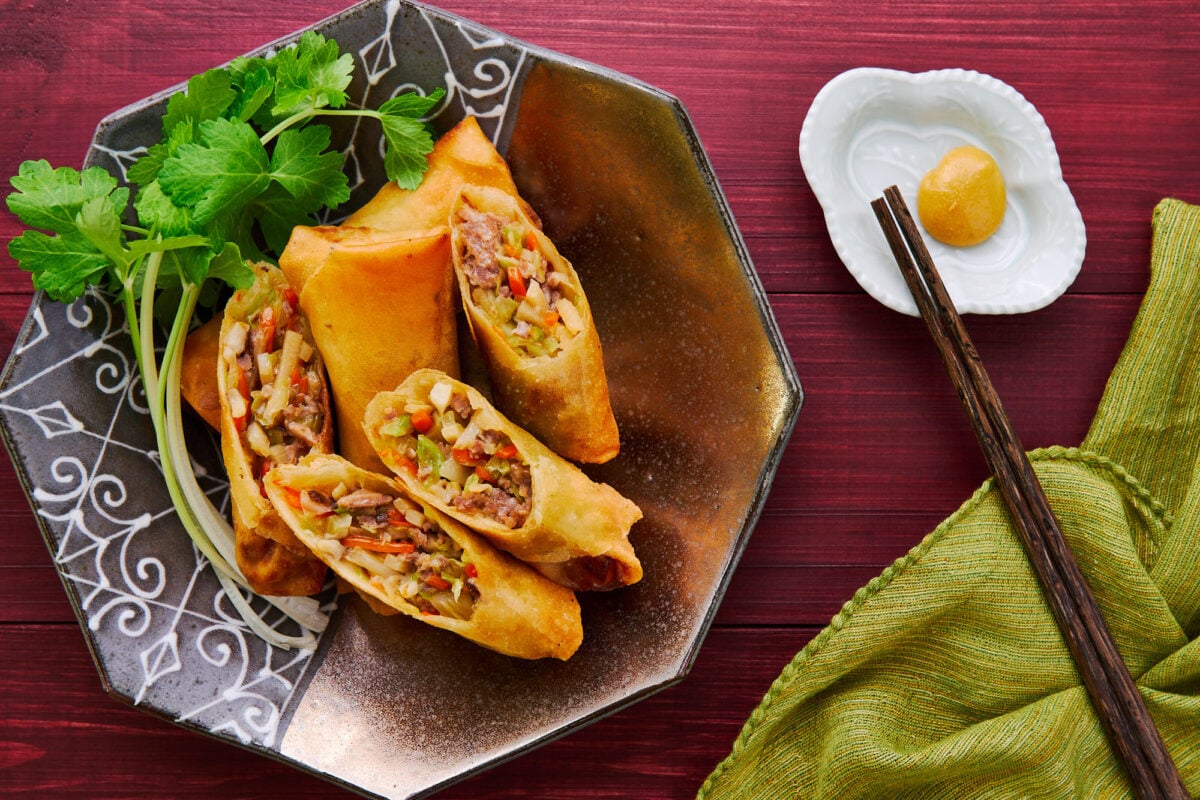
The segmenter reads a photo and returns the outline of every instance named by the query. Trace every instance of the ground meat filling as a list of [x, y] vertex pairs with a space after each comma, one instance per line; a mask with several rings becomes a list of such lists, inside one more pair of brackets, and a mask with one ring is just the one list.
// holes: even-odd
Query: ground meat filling
[[339, 486], [336, 498], [314, 490], [304, 490], [299, 493], [299, 505], [320, 527], [321, 538], [337, 548], [341, 558], [360, 567], [369, 582], [410, 604], [423, 614], [450, 616], [459, 619], [469, 619], [480, 594], [476, 580], [479, 575], [474, 564], [466, 561], [464, 550], [414, 503], [405, 498], [361, 488], [351, 491]]
[[227, 400], [245, 452], [249, 455], [254, 476], [260, 478], [275, 465], [294, 463], [320, 445], [320, 438], [325, 426], [325, 394], [315, 350], [308, 340], [306, 321], [299, 314], [294, 293], [288, 292], [280, 296], [273, 294], [246, 321], [233, 324], [223, 342], [227, 368]]
[[614, 589], [625, 585], [624, 568], [619, 561], [608, 556], [586, 556], [569, 560], [564, 566], [564, 575], [572, 586], [584, 591]]
[[462, 511], [492, 518], [509, 528], [519, 528], [528, 516], [528, 503], [506, 491], [492, 490], [490, 491], [460, 495], [452, 501], [453, 506]]
[[501, 247], [501, 233], [504, 223], [499, 217], [478, 211], [468, 206], [464, 206], [459, 213], [460, 224], [465, 250], [462, 262], [465, 273], [472, 286], [499, 289], [502, 272], [500, 268], [498, 257]]
[[467, 395], [443, 381], [431, 390], [428, 402], [413, 402], [403, 409], [391, 410], [377, 432], [389, 442], [385, 456], [392, 464], [420, 481], [450, 506], [469, 514], [494, 520], [509, 528], [521, 528], [530, 514], [532, 498], [532, 476], [528, 464], [505, 433], [480, 426], [475, 420], [476, 414]]

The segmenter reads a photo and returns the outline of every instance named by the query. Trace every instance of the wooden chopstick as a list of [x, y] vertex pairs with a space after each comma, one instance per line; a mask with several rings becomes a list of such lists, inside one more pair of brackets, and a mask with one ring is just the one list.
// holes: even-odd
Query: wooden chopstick
[[1138, 797], [1146, 800], [1190, 797], [1118, 650], [1032, 467], [944, 285], [898, 188], [892, 185], [871, 205], [969, 418], [1000, 493], [1116, 755], [1126, 769]]

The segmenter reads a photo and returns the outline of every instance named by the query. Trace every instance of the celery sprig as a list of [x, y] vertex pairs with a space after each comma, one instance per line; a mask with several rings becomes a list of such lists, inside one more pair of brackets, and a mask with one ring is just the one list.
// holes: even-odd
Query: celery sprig
[[[155, 434], [165, 484], [183, 527], [214, 570], [240, 616], [254, 632], [278, 647], [313, 647], [327, 620], [314, 598], [265, 598], [303, 628], [299, 636], [282, 635], [265, 622], [244, 593], [250, 588], [236, 566], [233, 529], [198, 485], [183, 433], [180, 375], [182, 348], [197, 306], [223, 284], [243, 289], [254, 279], [250, 261], [274, 261], [296, 225], [313, 224], [316, 212], [337, 207], [350, 197], [341, 154], [331, 150], [331, 129], [312, 121], [322, 115], [356, 115], [379, 120], [386, 143], [385, 168], [390, 179], [409, 189], [420, 183], [434, 139], [423, 119], [445, 94], [440, 89], [427, 96], [402, 94], [373, 109], [345, 109], [354, 59], [318, 33], [307, 33], [294, 45], [265, 58], [241, 58], [192, 78], [186, 89], [168, 98], [161, 137], [130, 169], [126, 177], [137, 189], [132, 196], [133, 222], [126, 222], [132, 191], [102, 168], [53, 168], [44, 160], [24, 162], [13, 179], [7, 206], [29, 229], [9, 243], [9, 253], [32, 277], [33, 285], [53, 300], [71, 303], [93, 285], [118, 295], [124, 311]], [[167, 330], [161, 357], [157, 357], [156, 332], [160, 324]]]

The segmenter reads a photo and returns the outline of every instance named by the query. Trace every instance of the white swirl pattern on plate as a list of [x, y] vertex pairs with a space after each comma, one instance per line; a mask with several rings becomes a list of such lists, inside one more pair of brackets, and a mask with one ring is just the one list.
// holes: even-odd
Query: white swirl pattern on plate
[[[268, 646], [245, 626], [206, 561], [188, 543], [164, 489], [144, 393], [129, 345], [123, 310], [103, 293], [90, 291], [82, 299], [66, 306], [38, 297], [13, 351], [0, 401], [11, 445], [22, 452], [28, 491], [60, 572], [69, 580], [72, 599], [93, 635], [90, 640], [106, 681], [114, 691], [186, 724], [265, 748], [278, 747], [279, 723], [313, 659], [310, 651], [284, 651]], [[434, 116], [456, 103], [477, 116], [494, 139], [502, 128], [515, 81], [525, 61], [525, 50], [479, 33], [465, 22], [436, 24], [428, 10], [419, 14], [443, 54], [447, 95]], [[393, 44], [404, 36], [398, 2], [385, 4], [386, 24], [378, 38], [356, 51], [358, 68], [367, 79], [357, 102], [365, 106], [385, 100], [368, 96], [398, 66]], [[203, 452], [194, 453], [200, 485], [221, 509], [228, 507], [228, 489], [213, 445], [208, 463]], [[144, 145], [117, 147], [95, 145], [92, 156], [123, 179], [129, 166], [145, 151]], [[477, 63], [469, 75], [455, 75], [451, 50], [476, 52]], [[352, 189], [364, 185], [353, 143], [345, 151]], [[272, 626], [291, 631], [285, 617], [258, 600]], [[406, 83], [389, 94], [418, 87]]]
[[885, 305], [912, 316], [918, 312], [876, 222], [870, 204], [888, 185], [896, 184], [914, 211], [918, 181], [954, 146], [973, 145], [991, 153], [1000, 165], [1009, 192], [1005, 218], [998, 231], [984, 243], [970, 248], [949, 247], [927, 236], [929, 250], [958, 309], [965, 313], [1017, 313], [1041, 308], [1056, 299], [1074, 280], [1082, 264], [1086, 240], [1082, 219], [1062, 175], [1053, 139], [1039, 112], [1013, 88], [990, 76], [963, 70], [944, 70], [917, 74], [863, 67], [836, 76], [816, 95], [804, 122], [800, 138], [800, 156], [808, 181], [823, 208], [830, 236], [842, 261], [864, 289]]

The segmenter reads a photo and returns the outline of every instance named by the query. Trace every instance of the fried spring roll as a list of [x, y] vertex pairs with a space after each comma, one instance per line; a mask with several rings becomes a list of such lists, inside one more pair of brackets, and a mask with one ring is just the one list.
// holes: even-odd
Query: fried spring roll
[[229, 478], [238, 565], [255, 592], [268, 595], [309, 595], [321, 590], [325, 579], [326, 567], [297, 539], [263, 494], [261, 476], [276, 465], [294, 462], [310, 452], [330, 452], [334, 435], [323, 363], [291, 289], [280, 271], [268, 265], [257, 265], [254, 285], [235, 293], [226, 306], [220, 332], [218, 362], [214, 365], [220, 402], [222, 452]]
[[579, 276], [509, 194], [487, 187], [465, 186], [451, 214], [451, 239], [455, 271], [470, 328], [484, 358], [497, 407], [561, 456], [581, 462], [603, 463], [619, 453], [619, 433], [611, 406], [600, 341]]
[[221, 427], [221, 408], [219, 392], [217, 386], [217, 368], [220, 346], [220, 336], [223, 314], [219, 313], [191, 332], [185, 340], [181, 362], [180, 389], [182, 397], [195, 412], [213, 429], [219, 431]]
[[499, 653], [527, 659], [552, 658], [568, 659], [582, 641], [581, 611], [576, 596], [516, 560], [496, 550], [486, 540], [436, 510], [409, 499], [395, 481], [356, 467], [340, 457], [313, 455], [294, 465], [277, 467], [265, 479], [266, 494], [298, 537], [336, 573], [363, 595], [429, 625], [448, 630]]
[[300, 305], [311, 324], [315, 341], [326, 362], [338, 421], [338, 452], [359, 466], [377, 471], [384, 469], [362, 432], [361, 422], [366, 405], [377, 391], [393, 388], [415, 368], [432, 367], [458, 375], [456, 302], [445, 227], [419, 236], [383, 233], [366, 227], [296, 227], [279, 264], [299, 295]]
[[368, 405], [363, 427], [380, 456], [413, 496], [483, 534], [495, 544], [566, 587], [581, 590], [609, 590], [634, 583], [642, 577], [642, 567], [627, 536], [632, 525], [642, 516], [639, 508], [608, 485], [591, 481], [584, 473], [503, 416], [476, 389], [435, 370], [418, 370], [393, 392], [381, 392]]
[[[485, 135], [474, 117], [468, 116], [439, 138], [428, 158], [428, 168], [419, 186], [412, 190], [401, 189], [395, 182], [386, 183], [373, 198], [346, 220], [346, 225], [369, 227], [383, 231], [420, 231], [445, 226], [450, 210], [463, 185], [470, 184], [496, 187], [514, 196], [518, 195], [509, 167], [492, 143]], [[522, 207], [530, 217], [537, 220], [533, 211], [522, 199]]]

